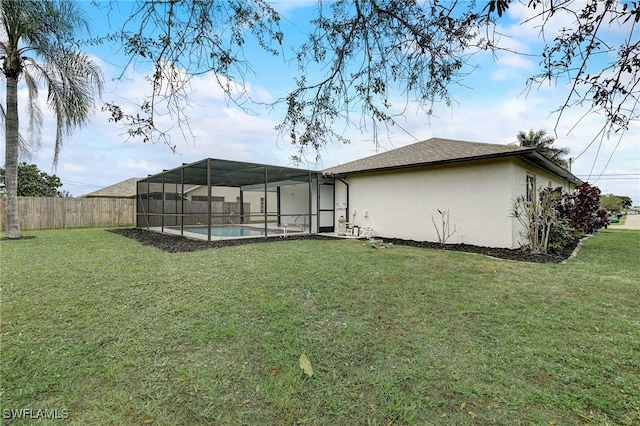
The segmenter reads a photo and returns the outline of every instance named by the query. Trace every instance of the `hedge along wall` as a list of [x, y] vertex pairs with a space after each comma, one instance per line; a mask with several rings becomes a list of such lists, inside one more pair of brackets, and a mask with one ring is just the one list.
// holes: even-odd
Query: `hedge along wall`
[[[91, 227], [116, 227], [133, 226], [135, 222], [135, 199], [103, 198], [69, 198], [47, 197], [18, 197], [18, 205], [21, 230], [53, 229]], [[6, 197], [0, 197], [0, 230], [6, 230]]]

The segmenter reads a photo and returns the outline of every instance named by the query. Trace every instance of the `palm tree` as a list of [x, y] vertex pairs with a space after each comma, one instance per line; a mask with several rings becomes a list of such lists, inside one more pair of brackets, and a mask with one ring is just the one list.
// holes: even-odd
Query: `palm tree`
[[520, 131], [517, 135], [517, 139], [520, 146], [536, 148], [536, 150], [556, 164], [561, 167], [568, 169], [568, 161], [564, 157], [569, 154], [569, 148], [558, 148], [551, 146], [556, 142], [555, 138], [546, 135], [546, 130], [541, 130], [535, 131], [531, 130], [527, 133]]
[[57, 125], [53, 162], [56, 166], [64, 137], [70, 135], [74, 129], [84, 124], [89, 118], [95, 107], [94, 95], [101, 95], [103, 80], [102, 75], [96, 64], [85, 54], [77, 50], [74, 36], [76, 29], [83, 27], [88, 28], [87, 22], [75, 3], [63, 0], [0, 0], [0, 55], [2, 73], [6, 79], [6, 109], [0, 108], [0, 114], [5, 121], [6, 155], [7, 238], [21, 238], [17, 200], [17, 182], [19, 150], [24, 144], [19, 131], [18, 100], [18, 82], [22, 79], [28, 91], [27, 122], [29, 134], [28, 142], [39, 142], [42, 116], [38, 103], [38, 85], [47, 87], [47, 104], [56, 115]]

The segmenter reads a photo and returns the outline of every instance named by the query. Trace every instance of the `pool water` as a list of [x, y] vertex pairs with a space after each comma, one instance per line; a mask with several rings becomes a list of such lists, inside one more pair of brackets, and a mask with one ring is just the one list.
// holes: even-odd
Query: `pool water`
[[[260, 230], [251, 228], [241, 227], [233, 227], [227, 226], [217, 227], [219, 226], [213, 227], [212, 225], [211, 230], [211, 236], [222, 237], [239, 237], [260, 236], [264, 236], [264, 230]], [[208, 227], [190, 227], [185, 229], [185, 231], [202, 234], [204, 235], [208, 235]]]

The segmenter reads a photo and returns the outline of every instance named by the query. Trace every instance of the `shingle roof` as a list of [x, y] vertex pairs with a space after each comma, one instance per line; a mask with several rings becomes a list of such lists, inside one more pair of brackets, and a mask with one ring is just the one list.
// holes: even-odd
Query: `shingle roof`
[[381, 170], [405, 168], [451, 162], [455, 162], [513, 155], [521, 155], [533, 153], [533, 148], [510, 145], [490, 144], [438, 138], [432, 138], [427, 140], [350, 162], [323, 170], [324, 174], [341, 174]]
[[142, 178], [131, 178], [92, 192], [84, 195], [81, 197], [97, 197], [120, 198], [135, 198], [137, 193], [136, 189], [136, 184]]

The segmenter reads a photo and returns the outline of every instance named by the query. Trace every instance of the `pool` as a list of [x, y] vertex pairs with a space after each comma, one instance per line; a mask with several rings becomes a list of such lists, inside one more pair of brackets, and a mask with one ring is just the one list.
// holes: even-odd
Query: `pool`
[[[220, 237], [241, 237], [264, 236], [264, 230], [252, 228], [244, 227], [222, 226], [211, 226], [211, 236]], [[188, 232], [199, 233], [197, 234], [208, 235], [208, 227], [204, 226], [205, 227], [185, 227], [184, 230]], [[276, 231], [270, 231], [269, 233], [273, 232], [276, 233]]]

